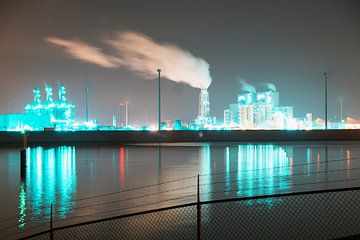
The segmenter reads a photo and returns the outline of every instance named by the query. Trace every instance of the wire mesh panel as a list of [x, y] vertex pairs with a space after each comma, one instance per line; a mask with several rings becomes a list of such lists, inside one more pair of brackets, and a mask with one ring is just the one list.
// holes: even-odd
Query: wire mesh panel
[[[145, 214], [99, 222], [91, 224], [86, 224], [62, 229], [54, 231], [54, 239], [196, 239], [196, 206], [186, 206], [188, 207], [177, 208]], [[31, 239], [44, 239], [44, 235], [43, 235]], [[46, 234], [45, 238], [49, 239], [49, 234]]]
[[277, 198], [267, 198], [255, 200], [237, 201], [222, 202], [202, 205], [202, 230], [201, 234], [203, 239], [331, 239], [355, 235], [360, 233], [360, 206], [358, 202], [360, 199], [360, 191], [350, 191], [346, 192], [338, 192], [318, 194], [289, 196]]
[[[212, 201], [201, 204], [201, 239], [333, 239], [352, 236], [360, 237], [360, 194], [359, 190], [345, 190], [330, 190], [304, 194], [298, 193], [268, 197], [256, 197], [244, 199], [231, 199], [220, 201]], [[197, 235], [197, 205], [193, 204], [156, 210], [144, 213], [114, 218], [110, 220], [103, 220], [92, 223], [87, 223], [55, 229], [54, 234], [54, 239], [195, 239]], [[49, 232], [30, 239], [49, 239]]]
[[30, 237], [30, 238], [28, 237], [23, 239], [41, 240], [47, 240], [51, 239], [50, 231], [47, 231], [42, 234], [40, 234], [34, 237]]
[[[39, 224], [33, 223], [29, 221], [30, 222], [27, 222], [31, 224], [29, 227], [30, 228], [22, 229], [18, 232], [12, 232], [11, 234], [11, 230], [14, 229], [10, 227], [6, 230], [10, 230], [9, 231], [0, 231], [0, 239], [18, 239], [25, 238], [30, 235], [36, 234], [40, 232], [44, 232], [48, 230], [49, 228], [49, 224]], [[41, 237], [38, 239], [49, 239], [49, 235], [46, 235], [48, 236], [43, 238]], [[17, 226], [15, 225], [15, 227], [19, 227]]]

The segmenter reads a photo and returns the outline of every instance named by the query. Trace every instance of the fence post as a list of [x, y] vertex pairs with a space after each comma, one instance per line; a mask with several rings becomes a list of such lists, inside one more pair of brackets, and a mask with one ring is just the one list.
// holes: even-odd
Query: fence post
[[28, 136], [26, 132], [23, 134], [23, 148], [26, 149], [28, 144]]
[[26, 150], [25, 148], [20, 150], [20, 176], [21, 180], [25, 180], [26, 178]]
[[200, 193], [200, 182], [199, 175], [198, 173], [197, 180], [197, 240], [200, 240], [201, 238], [201, 210]]
[[21, 180], [25, 180], [26, 176], [26, 154], [27, 142], [27, 138], [26, 131], [23, 135], [23, 147], [20, 151], [20, 174]]
[[50, 240], [53, 240], [54, 239], [53, 230], [53, 206], [51, 203], [50, 216]]

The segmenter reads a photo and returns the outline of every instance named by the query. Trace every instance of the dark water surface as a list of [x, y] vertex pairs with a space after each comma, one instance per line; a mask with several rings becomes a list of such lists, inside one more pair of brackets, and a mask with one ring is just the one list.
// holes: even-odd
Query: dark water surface
[[[20, 179], [20, 159], [19, 148], [0, 148], [0, 239], [5, 237], [14, 238], [16, 232], [31, 233], [47, 229], [52, 205], [54, 214], [54, 225], [59, 226], [117, 215], [196, 201], [197, 174], [200, 174], [200, 184], [201, 200], [208, 200], [312, 190], [358, 186], [360, 182], [360, 144], [356, 142], [341, 142], [337, 143], [323, 143], [242, 144], [233, 143], [150, 145], [139, 145], [112, 147], [82, 147], [66, 146], [45, 148], [44, 147], [27, 148], [27, 159], [26, 178]], [[282, 203], [268, 202], [269, 206]]]

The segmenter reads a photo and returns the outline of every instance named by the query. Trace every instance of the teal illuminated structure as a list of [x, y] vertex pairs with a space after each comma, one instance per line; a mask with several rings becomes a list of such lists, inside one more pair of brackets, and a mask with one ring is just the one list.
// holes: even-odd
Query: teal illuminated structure
[[239, 94], [237, 98], [237, 103], [230, 104], [229, 109], [224, 110], [224, 126], [233, 128], [246, 129], [291, 129], [294, 120], [293, 115], [293, 108], [290, 106], [279, 106], [279, 92], [271, 91], [265, 92], [252, 92]]
[[[273, 89], [267, 89], [269, 91], [257, 92], [254, 87], [253, 92], [246, 92], [238, 94], [236, 103], [231, 103], [228, 108], [224, 110], [223, 121], [217, 120], [215, 116], [211, 116], [210, 111], [210, 99], [208, 89], [200, 89], [199, 102], [199, 111], [197, 116], [194, 121], [190, 122], [177, 119], [163, 119], [159, 118], [160, 128], [162, 130], [245, 130], [249, 129], [254, 130], [267, 129], [290, 130], [303, 129], [307, 130], [316, 129], [326, 129], [326, 122], [331, 129], [339, 129], [360, 128], [360, 121], [355, 119], [342, 117], [342, 100], [341, 107], [340, 122], [332, 122], [319, 118], [313, 118], [313, 113], [307, 113], [305, 118], [295, 118], [293, 115], [293, 106], [281, 106], [279, 103], [279, 92]], [[116, 126], [116, 116], [113, 114], [113, 122], [112, 126], [105, 125], [99, 126], [98, 120], [88, 120], [87, 88], [85, 89], [86, 97], [86, 122], [75, 122], [74, 113], [75, 106], [66, 98], [66, 89], [64, 85], [60, 83], [58, 89], [58, 97], [54, 97], [53, 88], [49, 85], [45, 85], [45, 92], [46, 96], [42, 99], [42, 94], [39, 87], [35, 87], [33, 91], [34, 97], [32, 102], [27, 103], [23, 113], [13, 114], [0, 114], [0, 131], [41, 131], [45, 130], [68, 131], [86, 130], [121, 131], [131, 131], [144, 130], [155, 131], [159, 130], [159, 126], [131, 125], [128, 122], [128, 108], [126, 102], [126, 125]]]
[[59, 83], [58, 100], [54, 100], [53, 97], [52, 87], [47, 84], [45, 88], [46, 94], [46, 99], [42, 102], [40, 98], [40, 90], [37, 88], [34, 89], [34, 101], [26, 105], [25, 110], [25, 116], [27, 116], [27, 120], [25, 124], [36, 130], [41, 130], [44, 128], [48, 128], [71, 129], [74, 122], [74, 113], [73, 109], [76, 107], [70, 102], [66, 100], [66, 90], [63, 84]]
[[52, 87], [49, 85], [45, 86], [46, 97], [42, 102], [41, 95], [41, 90], [36, 86], [33, 91], [34, 95], [34, 99], [33, 102], [27, 103], [23, 114], [8, 114], [0, 115], [0, 128], [3, 130], [13, 131], [26, 130], [43, 130], [47, 128], [51, 128], [59, 130], [68, 130], [72, 129], [75, 122], [74, 117], [74, 110], [75, 106], [66, 98], [66, 89], [64, 85], [60, 83], [58, 90], [58, 100], [54, 100]]

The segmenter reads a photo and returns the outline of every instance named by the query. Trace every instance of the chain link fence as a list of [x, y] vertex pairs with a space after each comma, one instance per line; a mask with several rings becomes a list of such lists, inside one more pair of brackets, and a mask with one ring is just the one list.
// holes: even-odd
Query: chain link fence
[[170, 239], [194, 239], [196, 236], [196, 215], [196, 206], [192, 205], [193, 206], [185, 206], [178, 208], [173, 208], [166, 210], [150, 212], [144, 214], [129, 216], [107, 221], [103, 221], [88, 225], [83, 225], [73, 228], [65, 228], [55, 232], [54, 237], [57, 239]]
[[330, 192], [272, 197], [260, 198], [237, 201], [227, 201], [215, 203], [211, 202], [202, 205], [202, 233], [203, 239], [335, 239], [355, 235], [360, 233], [360, 206], [358, 202], [360, 198], [360, 191]]
[[334, 239], [346, 237], [360, 237], [360, 187], [354, 188], [316, 191], [300, 193], [279, 194], [270, 196], [251, 197], [194, 203], [137, 213], [57, 228], [55, 228], [23, 239], [138, 239], [263, 239]]

